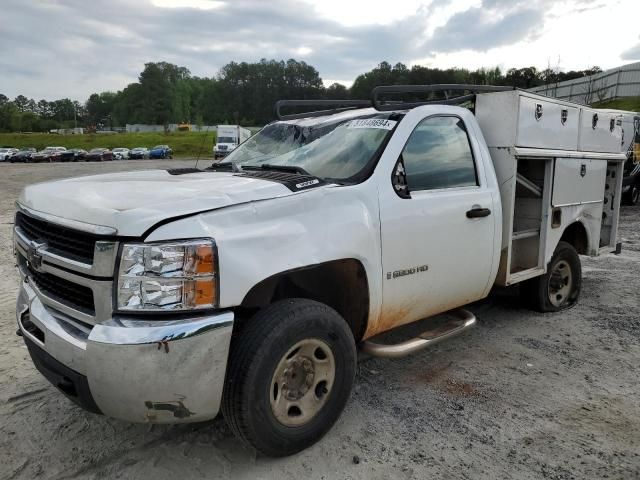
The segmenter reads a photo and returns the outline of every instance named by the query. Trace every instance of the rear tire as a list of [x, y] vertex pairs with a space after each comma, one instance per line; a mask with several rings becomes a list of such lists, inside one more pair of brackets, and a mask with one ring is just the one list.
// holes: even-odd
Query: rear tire
[[346, 322], [336, 311], [321, 303], [304, 299], [289, 299], [277, 302], [260, 311], [234, 333], [222, 402], [222, 412], [233, 433], [246, 444], [266, 455], [278, 457], [296, 453], [317, 442], [333, 425], [340, 415], [349, 398], [356, 371], [356, 351], [354, 337]]
[[554, 312], [570, 308], [577, 303], [581, 289], [581, 265], [579, 256], [574, 247], [568, 243], [561, 240], [557, 246], [550, 262], [544, 275], [522, 282], [520, 288], [521, 298], [530, 308], [542, 312]]

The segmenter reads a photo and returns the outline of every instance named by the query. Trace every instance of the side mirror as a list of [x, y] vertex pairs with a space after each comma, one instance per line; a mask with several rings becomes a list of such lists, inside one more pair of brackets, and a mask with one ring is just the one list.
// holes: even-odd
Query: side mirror
[[411, 197], [407, 180], [405, 167], [402, 155], [401, 154], [393, 169], [391, 177], [392, 185], [394, 191], [400, 198], [405, 199], [410, 199]]

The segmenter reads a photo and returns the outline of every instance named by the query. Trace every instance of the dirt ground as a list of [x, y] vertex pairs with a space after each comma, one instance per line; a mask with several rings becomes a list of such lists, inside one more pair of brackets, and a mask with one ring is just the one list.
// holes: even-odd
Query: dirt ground
[[191, 166], [193, 162], [158, 162], [142, 161], [95, 164], [0, 165], [0, 330], [5, 341], [0, 344], [0, 479], [55, 478], [59, 479], [118, 478], [189, 479], [193, 478], [288, 479], [380, 479], [395, 478], [496, 479], [500, 478], [539, 479], [640, 479], [640, 207], [623, 207], [619, 232], [623, 246], [622, 255], [583, 259], [584, 287], [579, 305], [561, 314], [538, 314], [522, 309], [514, 292], [506, 289], [469, 308], [478, 316], [478, 327], [437, 347], [400, 360], [369, 359], [361, 361], [353, 395], [339, 422], [322, 441], [300, 454], [284, 459], [266, 459], [245, 448], [233, 437], [221, 419], [201, 424], [174, 426], [135, 425], [87, 413], [68, 401], [34, 369], [22, 340], [15, 335], [14, 303], [17, 291], [11, 243], [14, 202], [24, 184], [98, 172], [147, 168], [157, 164]]

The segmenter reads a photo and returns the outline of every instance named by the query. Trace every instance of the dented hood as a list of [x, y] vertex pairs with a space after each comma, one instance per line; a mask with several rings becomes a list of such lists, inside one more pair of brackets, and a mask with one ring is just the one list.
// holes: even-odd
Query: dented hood
[[291, 195], [291, 191], [282, 184], [260, 179], [235, 176], [227, 172], [208, 172], [172, 175], [165, 170], [150, 170], [81, 177], [31, 185], [24, 189], [19, 199], [19, 204], [30, 209], [52, 216], [83, 223], [115, 229], [117, 235], [130, 236], [139, 236], [160, 221], [171, 218], [224, 207], [236, 204]]

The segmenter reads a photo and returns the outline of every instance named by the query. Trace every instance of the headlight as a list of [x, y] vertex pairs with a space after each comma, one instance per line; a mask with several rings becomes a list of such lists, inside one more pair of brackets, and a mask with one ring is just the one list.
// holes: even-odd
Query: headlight
[[189, 310], [217, 307], [218, 297], [217, 270], [215, 246], [211, 240], [196, 240], [192, 241], [164, 243], [160, 244], [123, 244], [118, 277], [117, 309], [123, 311], [144, 311]]

